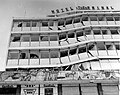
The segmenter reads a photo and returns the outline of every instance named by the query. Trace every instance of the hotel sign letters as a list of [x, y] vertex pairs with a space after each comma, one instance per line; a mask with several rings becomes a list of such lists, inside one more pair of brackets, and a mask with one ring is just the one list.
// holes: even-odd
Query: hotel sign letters
[[74, 8], [71, 7], [67, 8], [63, 8], [54, 10], [51, 10], [52, 14], [64, 13], [65, 12], [76, 10], [113, 10], [114, 9], [111, 5], [110, 7], [106, 6], [99, 6], [101, 7], [95, 6], [97, 7], [93, 6], [78, 6]]

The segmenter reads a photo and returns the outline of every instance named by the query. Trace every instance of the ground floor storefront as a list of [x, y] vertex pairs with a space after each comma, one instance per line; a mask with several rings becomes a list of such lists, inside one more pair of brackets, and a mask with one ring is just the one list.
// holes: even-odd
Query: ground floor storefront
[[4, 82], [2, 83], [1, 81], [0, 90], [0, 95], [119, 95], [119, 85], [118, 80], [90, 80], [74, 81], [69, 81], [65, 80], [67, 81], [56, 81], [50, 82], [52, 81], [41, 82], [37, 81], [29, 82], [31, 81], [27, 82], [28, 81], [24, 82]]

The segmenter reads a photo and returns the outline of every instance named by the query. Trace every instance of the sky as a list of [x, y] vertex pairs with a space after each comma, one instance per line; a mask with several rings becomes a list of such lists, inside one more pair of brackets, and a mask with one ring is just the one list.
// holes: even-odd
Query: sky
[[6, 61], [7, 55], [8, 45], [9, 41], [10, 33], [12, 22], [13, 17], [44, 17], [49, 14], [51, 14], [51, 10], [64, 8], [69, 7], [74, 7], [79, 5], [80, 6], [113, 6], [116, 10], [120, 10], [120, 0], [0, 0], [0, 71], [4, 70], [5, 68]]

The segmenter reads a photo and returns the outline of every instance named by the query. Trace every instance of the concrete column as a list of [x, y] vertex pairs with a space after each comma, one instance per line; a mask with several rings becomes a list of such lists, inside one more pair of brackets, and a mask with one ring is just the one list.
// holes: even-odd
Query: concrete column
[[55, 85], [55, 88], [54, 86], [53, 91], [54, 95], [58, 95], [57, 85]]
[[44, 95], [44, 85], [40, 85], [40, 95]]
[[21, 95], [21, 85], [17, 85], [16, 95]]
[[58, 88], [57, 92], [58, 90], [58, 95], [62, 95], [62, 84], [58, 84], [57, 88]]

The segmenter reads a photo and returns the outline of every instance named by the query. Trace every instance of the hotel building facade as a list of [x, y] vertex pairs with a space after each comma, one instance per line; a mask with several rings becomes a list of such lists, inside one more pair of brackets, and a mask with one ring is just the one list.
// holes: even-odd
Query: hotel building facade
[[53, 14], [48, 16], [44, 18], [26, 18], [28, 17], [20, 18], [13, 18], [12, 26], [11, 28], [7, 59], [6, 62], [6, 71], [0, 72], [0, 95], [119, 95], [119, 83], [120, 71], [119, 73], [120, 65], [120, 49], [119, 45], [120, 39], [120, 11], [116, 11], [111, 7], [101, 7], [79, 7], [75, 10], [70, 7], [71, 11], [66, 8], [66, 12], [62, 9], [60, 14], [59, 11], [60, 10], [52, 11]]

